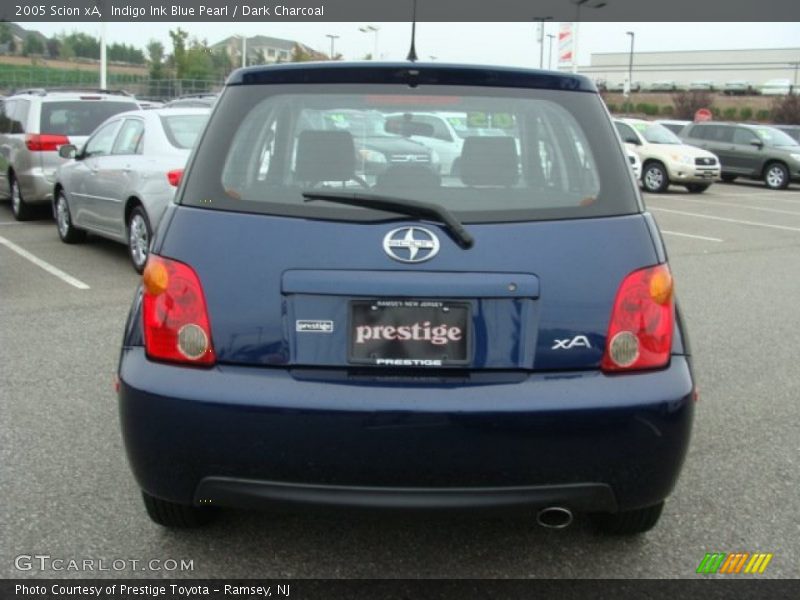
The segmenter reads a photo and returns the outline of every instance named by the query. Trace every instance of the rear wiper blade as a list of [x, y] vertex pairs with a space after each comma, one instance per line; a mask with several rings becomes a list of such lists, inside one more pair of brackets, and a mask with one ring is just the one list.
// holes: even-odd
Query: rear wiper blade
[[301, 194], [308, 201], [319, 200], [354, 206], [373, 208], [436, 221], [444, 224], [454, 239], [462, 248], [467, 249], [472, 247], [474, 243], [474, 238], [454, 216], [445, 208], [436, 204], [408, 199], [356, 192], [328, 192], [306, 191]]

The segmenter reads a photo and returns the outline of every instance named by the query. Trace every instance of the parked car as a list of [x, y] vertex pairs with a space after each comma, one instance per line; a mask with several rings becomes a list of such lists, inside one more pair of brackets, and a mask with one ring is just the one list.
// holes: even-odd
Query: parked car
[[744, 80], [732, 80], [725, 83], [723, 90], [724, 95], [749, 95], [758, 93], [758, 90], [752, 82]]
[[659, 91], [676, 91], [680, 88], [676, 81], [672, 80], [660, 80], [654, 82], [650, 85], [649, 90], [654, 92]]
[[209, 109], [175, 108], [121, 113], [104, 122], [93, 134], [80, 151], [72, 144], [60, 146], [59, 153], [63, 158], [73, 158], [58, 170], [54, 187], [53, 211], [60, 239], [66, 243], [81, 242], [89, 232], [126, 244], [134, 268], [141, 273], [146, 263], [151, 239], [167, 206], [172, 199], [190, 151], [207, 120]]
[[0, 190], [7, 192], [15, 219], [22, 221], [31, 218], [34, 213], [34, 205], [51, 203], [56, 170], [65, 161], [58, 154], [58, 148], [65, 144], [81, 145], [98, 125], [111, 116], [126, 111], [139, 109], [136, 99], [124, 93], [105, 90], [47, 90], [38, 88], [19, 92], [3, 100], [0, 116]]
[[717, 157], [710, 152], [686, 144], [667, 128], [657, 123], [638, 119], [618, 119], [614, 122], [621, 138], [628, 148], [638, 154], [642, 162], [642, 184], [645, 190], [652, 193], [666, 192], [670, 184], [683, 185], [690, 193], [702, 193], [720, 176], [720, 166]]
[[427, 147], [439, 157], [440, 170], [443, 175], [451, 174], [454, 161], [460, 156], [463, 148], [463, 139], [449, 120], [444, 116], [431, 113], [406, 113], [391, 113], [386, 115], [387, 123], [396, 125], [401, 128], [409, 121], [425, 125], [431, 130], [420, 135], [409, 135], [410, 139]]
[[784, 189], [793, 181], [800, 179], [800, 146], [797, 141], [781, 130], [770, 126], [719, 122], [705, 122], [691, 125], [682, 132], [681, 137], [686, 142], [709, 150], [718, 156], [721, 164], [721, 177], [723, 181], [732, 182], [738, 177], [763, 180], [767, 187], [774, 189]]
[[792, 91], [792, 81], [789, 79], [773, 79], [763, 83], [760, 87], [760, 93], [763, 95], [789, 95]]
[[692, 123], [692, 121], [684, 120], [670, 120], [661, 119], [654, 121], [657, 123], [665, 127], [675, 134], [679, 135], [686, 125]]
[[357, 161], [365, 177], [371, 178], [381, 175], [395, 165], [410, 164], [425, 168], [438, 174], [441, 168], [437, 152], [419, 141], [420, 135], [429, 140], [434, 132], [433, 126], [413, 119], [406, 124], [404, 130], [399, 129], [392, 131], [391, 123], [384, 114], [376, 110], [346, 110], [325, 110], [323, 129], [337, 131], [347, 131], [353, 137]]
[[633, 151], [626, 147], [626, 152], [633, 172], [636, 180], [639, 181], [641, 180], [642, 170], [642, 163], [637, 153]]
[[697, 80], [689, 83], [688, 88], [689, 91], [713, 91], [716, 89], [713, 80]]
[[[127, 455], [151, 519], [165, 526], [195, 526], [209, 520], [215, 507], [267, 507], [277, 502], [400, 509], [515, 509], [549, 527], [567, 527], [575, 511], [587, 512], [602, 531], [626, 535], [653, 527], [679, 474], [688, 446], [695, 400], [690, 354], [660, 233], [644, 207], [606, 109], [590, 80], [580, 75], [506, 68], [415, 63], [330, 62], [250, 67], [231, 74], [158, 232], [126, 325], [119, 364], [119, 408]], [[513, 136], [466, 137], [458, 177], [439, 178], [420, 164], [394, 164], [370, 185], [355, 157], [355, 135], [349, 127], [307, 129], [306, 111], [389, 110], [439, 114], [456, 106], [473, 115], [504, 115], [521, 124]]]

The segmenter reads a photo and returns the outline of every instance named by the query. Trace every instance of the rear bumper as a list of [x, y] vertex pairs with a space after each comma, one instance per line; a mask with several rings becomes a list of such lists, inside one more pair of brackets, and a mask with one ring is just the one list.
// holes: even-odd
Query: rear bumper
[[127, 454], [137, 482], [149, 494], [175, 502], [249, 507], [271, 502], [285, 502], [363, 506], [500, 507], [563, 504], [579, 510], [614, 510], [649, 505], [666, 498], [676, 482], [689, 441], [693, 411], [691, 371], [686, 357], [675, 356], [666, 370], [612, 377], [596, 372], [519, 374], [486, 374], [486, 380], [440, 382], [350, 379], [345, 375], [305, 374], [278, 369], [226, 366], [205, 370], [152, 363], [138, 347], [124, 349], [120, 364], [120, 413]]
[[55, 169], [43, 169], [40, 167], [34, 167], [29, 170], [16, 173], [21, 192], [24, 200], [28, 204], [37, 204], [51, 202], [53, 198], [54, 177], [55, 173]]

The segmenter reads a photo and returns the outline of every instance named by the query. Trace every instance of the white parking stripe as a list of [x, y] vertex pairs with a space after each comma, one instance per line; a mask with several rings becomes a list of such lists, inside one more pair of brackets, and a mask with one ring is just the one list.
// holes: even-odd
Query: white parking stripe
[[800, 227], [793, 227], [743, 220], [721, 217], [703, 214], [656, 207], [649, 207], [649, 210], [664, 212], [707, 219], [740, 224], [754, 226], [790, 231], [800, 232]]
[[0, 235], [0, 243], [41, 268], [47, 272], [57, 277], [68, 284], [82, 290], [90, 289], [90, 286], [62, 271], [56, 267], [39, 258]]
[[664, 234], [683, 237], [697, 239], [712, 242], [723, 242], [724, 240], [717, 238], [705, 236], [684, 233], [678, 232], [673, 231], [661, 230], [661, 233]]
[[24, 223], [13, 221], [11, 222], [0, 222], [0, 225], [20, 225]]
[[691, 202], [708, 205], [712, 205], [729, 207], [769, 212], [781, 214], [796, 215], [800, 216], [800, 211], [794, 211], [777, 209], [758, 206], [752, 206], [727, 202], [723, 202], [714, 200], [701, 200], [679, 197], [674, 199], [684, 202]]

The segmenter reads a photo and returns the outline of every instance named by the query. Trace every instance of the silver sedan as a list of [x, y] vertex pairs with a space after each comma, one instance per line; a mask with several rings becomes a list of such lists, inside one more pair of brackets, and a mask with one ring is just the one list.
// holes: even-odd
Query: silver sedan
[[59, 152], [62, 157], [73, 158], [58, 169], [54, 191], [54, 214], [60, 238], [66, 243], [82, 242], [88, 232], [127, 244], [134, 268], [141, 273], [147, 260], [151, 238], [167, 206], [173, 197], [192, 147], [204, 126], [210, 110], [201, 108], [178, 108], [127, 112], [116, 115], [99, 126], [80, 150], [71, 145], [60, 146]]

